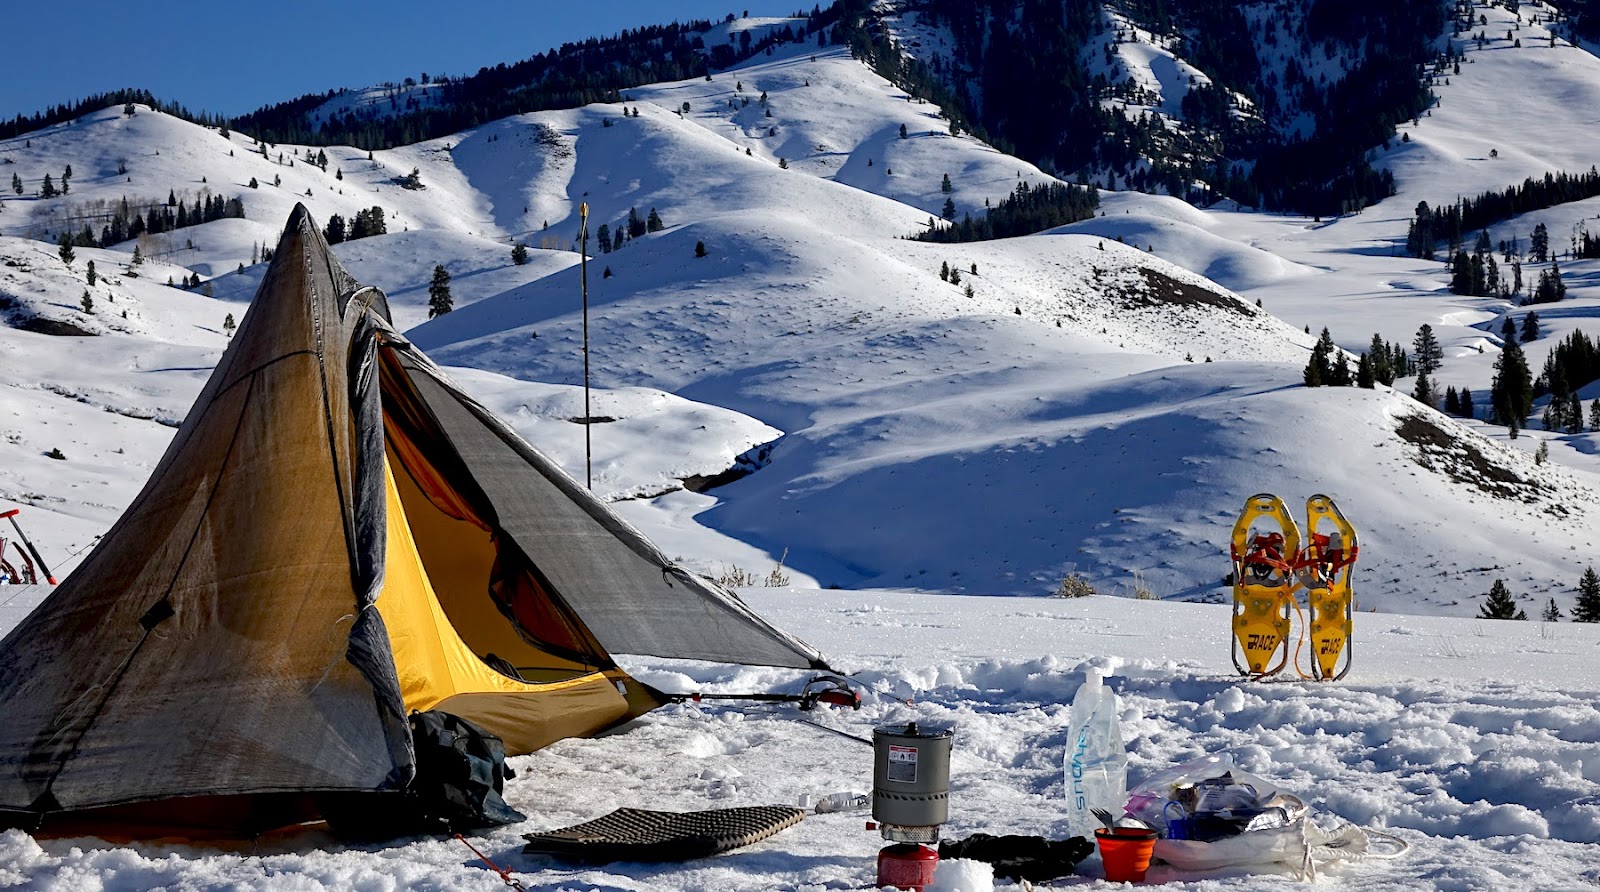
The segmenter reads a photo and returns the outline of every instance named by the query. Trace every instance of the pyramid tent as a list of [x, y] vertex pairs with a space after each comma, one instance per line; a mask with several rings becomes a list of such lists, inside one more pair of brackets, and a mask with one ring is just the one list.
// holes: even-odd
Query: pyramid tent
[[143, 490], [86, 561], [0, 644], [0, 822], [53, 832], [240, 834], [311, 818], [334, 798], [344, 804], [405, 789], [416, 768], [407, 715], [437, 708], [471, 720], [504, 739], [509, 754], [527, 753], [561, 738], [598, 732], [662, 705], [661, 694], [629, 677], [610, 657], [615, 653], [802, 668], [824, 667], [817, 651], [769, 625], [730, 593], [678, 567], [621, 518], [464, 392], [390, 325], [384, 294], [356, 283], [332, 255], [303, 205], [295, 209], [253, 303], [203, 391]]

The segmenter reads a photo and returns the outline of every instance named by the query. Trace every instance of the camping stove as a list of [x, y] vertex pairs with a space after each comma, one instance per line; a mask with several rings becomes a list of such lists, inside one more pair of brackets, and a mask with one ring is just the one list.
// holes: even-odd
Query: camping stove
[[949, 765], [953, 733], [950, 729], [921, 729], [914, 720], [904, 725], [888, 725], [874, 729], [874, 781], [872, 814], [884, 839], [892, 843], [879, 852], [877, 886], [920, 891], [933, 880], [938, 858], [936, 848], [941, 826], [948, 818]]

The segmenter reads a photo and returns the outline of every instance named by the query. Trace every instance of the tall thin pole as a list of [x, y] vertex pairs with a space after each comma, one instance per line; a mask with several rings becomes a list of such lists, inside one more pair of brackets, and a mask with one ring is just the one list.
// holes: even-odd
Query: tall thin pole
[[586, 473], [586, 485], [592, 492], [592, 453], [591, 432], [593, 417], [590, 400], [590, 362], [587, 277], [587, 244], [588, 230], [587, 226], [588, 208], [587, 203], [580, 204], [580, 276], [582, 299], [583, 351], [584, 371], [584, 418]]

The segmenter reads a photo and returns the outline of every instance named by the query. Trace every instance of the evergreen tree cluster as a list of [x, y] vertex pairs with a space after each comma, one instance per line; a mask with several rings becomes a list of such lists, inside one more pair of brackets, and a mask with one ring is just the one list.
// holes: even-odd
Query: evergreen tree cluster
[[969, 213], [961, 221], [950, 226], [932, 227], [911, 237], [917, 240], [940, 243], [956, 243], [1006, 238], [1029, 234], [1091, 218], [1099, 205], [1098, 190], [1091, 186], [1072, 186], [1055, 183], [1028, 184], [1019, 182], [1011, 194], [999, 201], [982, 217], [975, 220]]
[[1600, 378], [1600, 344], [1580, 330], [1575, 330], [1555, 346], [1548, 355], [1540, 375], [1533, 383], [1532, 390], [1534, 398], [1548, 395], [1550, 399], [1543, 420], [1546, 430], [1578, 433], [1585, 429], [1600, 430], [1600, 399], [1592, 400], [1586, 412], [1578, 393], [1581, 388]]
[[360, 210], [348, 224], [342, 216], [337, 214], [330, 215], [323, 230], [324, 237], [330, 245], [387, 233], [385, 213], [381, 207], [375, 205], [370, 208]]
[[783, 43], [816, 37], [837, 22], [837, 9], [813, 10], [799, 33], [787, 26], [757, 40], [740, 39], [738, 47], [720, 43], [708, 48], [705, 39], [713, 24], [707, 20], [625, 29], [614, 36], [569, 43], [523, 61], [482, 68], [473, 76], [438, 79], [431, 103], [352, 108], [318, 123], [310, 114], [340, 94], [336, 91], [308, 95], [251, 112], [235, 120], [232, 125], [267, 142], [324, 145], [352, 145], [365, 149], [383, 149], [440, 137], [507, 116], [548, 109], [577, 107], [596, 102], [620, 102], [622, 90], [650, 83], [704, 76], [714, 69], [728, 67]]
[[1550, 268], [1540, 271], [1538, 282], [1529, 299], [1529, 303], [1537, 304], [1558, 302], [1564, 299], [1566, 294], [1566, 288], [1558, 264], [1552, 260]]
[[[1330, 386], [1347, 387], [1357, 382], [1356, 377], [1349, 365], [1347, 354], [1335, 346], [1328, 328], [1324, 327], [1312, 351], [1311, 357], [1303, 373], [1303, 381], [1306, 387]], [[1370, 388], [1372, 383], [1364, 385]]]
[[1584, 259], [1592, 259], [1600, 256], [1600, 237], [1591, 235], [1584, 226], [1575, 236], [1575, 246], [1574, 257]]
[[1303, 372], [1303, 382], [1307, 387], [1328, 386], [1356, 386], [1373, 390], [1377, 384], [1392, 386], [1396, 378], [1413, 374], [1413, 362], [1402, 346], [1384, 341], [1379, 334], [1374, 334], [1368, 350], [1359, 354], [1355, 370], [1351, 370], [1347, 354], [1335, 346], [1328, 328], [1324, 327]]
[[[77, 231], [62, 234], [79, 247], [106, 247], [149, 234], [153, 235], [227, 218], [243, 219], [245, 214], [242, 202], [237, 198], [226, 199], [203, 189], [198, 196], [187, 196], [180, 198], [171, 190], [167, 199], [130, 199], [124, 195], [119, 201], [94, 204], [76, 208], [64, 218], [73, 222], [83, 221]], [[102, 223], [97, 233], [94, 223]]]
[[[1392, 138], [1397, 123], [1420, 116], [1434, 100], [1419, 72], [1435, 57], [1430, 38], [1444, 29], [1444, 7], [1429, 0], [1403, 0], [1367, 10], [1356, 4], [1315, 1], [1299, 38], [1309, 55], [1312, 44], [1335, 46], [1357, 58], [1346, 77], [1332, 84], [1292, 62], [1285, 84], [1261, 64], [1243, 6], [1199, 0], [1130, 0], [1119, 7], [1213, 77], [1214, 85], [1194, 85], [1184, 101], [1186, 128], [1170, 128], [1160, 115], [1129, 116], [1107, 99], [1147, 104], [1136, 87], [1089, 75], [1083, 61], [1102, 49], [1111, 63], [1114, 46], [1094, 43], [1103, 31], [1102, 5], [1092, 0], [924, 0], [918, 12], [955, 36], [953, 55], [908, 61], [872, 14], [870, 0], [844, 0], [840, 29], [855, 54], [914, 96], [939, 102], [954, 124], [984, 136], [992, 145], [1055, 170], [1106, 171], [1134, 188], [1160, 187], [1172, 194], [1204, 202], [1226, 194], [1245, 203], [1329, 214], [1355, 210], [1394, 193], [1393, 176], [1373, 169], [1365, 158], [1369, 147]], [[1273, 123], [1286, 123], [1304, 112], [1316, 119], [1312, 138], [1282, 138]], [[1233, 114], [1231, 95], [1241, 94], [1266, 116]]]
[[180, 104], [162, 102], [147, 90], [122, 89], [91, 95], [67, 104], [53, 105], [41, 112], [30, 115], [18, 115], [8, 120], [0, 119], [0, 139], [10, 139], [57, 124], [67, 122], [112, 106], [123, 105], [125, 115], [134, 113], [133, 104], [141, 104], [182, 119], [205, 126], [226, 127], [228, 121], [223, 116], [192, 112]]
[[[1431, 258], [1439, 242], [1444, 241], [1459, 245], [1465, 233], [1482, 229], [1522, 214], [1566, 203], [1600, 196], [1600, 170], [1592, 166], [1589, 172], [1580, 174], [1546, 173], [1542, 179], [1526, 178], [1521, 184], [1496, 191], [1488, 191], [1471, 198], [1460, 198], [1452, 206], [1432, 208], [1425, 202], [1419, 203], [1409, 227], [1407, 248], [1412, 257]], [[1544, 261], [1544, 252], [1535, 250], [1532, 256], [1537, 261]]]
[[[1492, 255], [1487, 232], [1480, 232], [1474, 250], [1470, 255], [1464, 250], [1454, 250], [1451, 259], [1452, 272], [1450, 285], [1451, 293], [1474, 296], [1489, 296], [1500, 295], [1504, 286], [1497, 262]], [[1505, 296], [1509, 296], [1508, 288]]]
[[601, 224], [596, 233], [596, 239], [602, 253], [610, 253], [621, 249], [627, 242], [646, 234], [664, 230], [664, 222], [655, 208], [651, 208], [646, 216], [641, 216], [636, 207], [632, 207], [625, 221], [619, 221], [613, 230], [609, 224]]
[[1452, 386], [1447, 388], [1444, 398], [1442, 409], [1445, 413], [1459, 418], [1470, 419], [1476, 417], [1473, 394], [1469, 388], [1464, 387], [1459, 390]]
[[[1591, 623], [1600, 623], [1600, 576], [1591, 565], [1580, 576], [1572, 617], [1572, 622]], [[1503, 582], [1497, 579], [1492, 586], [1485, 603], [1480, 608], [1480, 618], [1525, 620], [1527, 615], [1516, 606]], [[1553, 598], [1549, 598], [1541, 613], [1541, 620], [1545, 622], [1558, 622], [1564, 616]]]

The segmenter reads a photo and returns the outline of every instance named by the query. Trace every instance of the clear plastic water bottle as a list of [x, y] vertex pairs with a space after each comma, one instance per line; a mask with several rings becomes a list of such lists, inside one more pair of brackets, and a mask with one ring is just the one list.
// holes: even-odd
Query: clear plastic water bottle
[[1115, 819], [1123, 814], [1126, 803], [1126, 753], [1120, 732], [1116, 694], [1104, 685], [1100, 673], [1090, 668], [1085, 681], [1076, 694], [1069, 710], [1069, 732], [1064, 760], [1064, 782], [1068, 805], [1069, 826], [1073, 834], [1092, 838], [1094, 830], [1104, 825], [1090, 812], [1094, 808], [1106, 809]]

